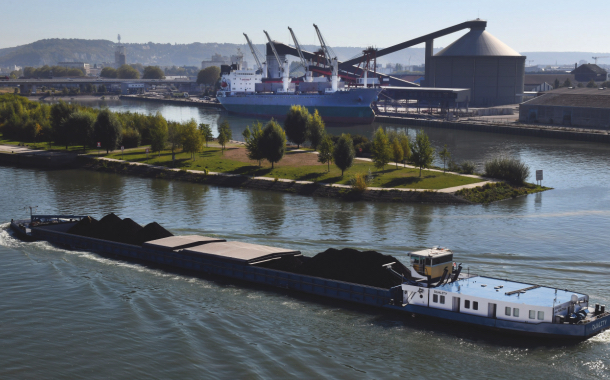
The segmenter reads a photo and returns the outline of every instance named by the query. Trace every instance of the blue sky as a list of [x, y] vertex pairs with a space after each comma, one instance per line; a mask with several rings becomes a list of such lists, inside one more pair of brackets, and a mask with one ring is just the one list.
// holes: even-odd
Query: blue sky
[[[610, 23], [606, 22], [605, 15], [610, 8], [606, 1], [589, 0], [585, 11], [579, 8], [576, 2], [560, 0], [551, 1], [430, 1], [385, 1], [337, 0], [269, 1], [175, 0], [171, 1], [113, 0], [94, 1], [78, 0], [1, 0], [0, 7], [3, 17], [0, 27], [0, 48], [10, 47], [29, 43], [43, 38], [75, 38], [116, 40], [117, 34], [121, 34], [123, 42], [143, 43], [147, 42], [168, 43], [213, 42], [245, 43], [242, 32], [247, 33], [255, 43], [265, 43], [263, 29], [267, 30], [273, 39], [290, 43], [287, 26], [291, 26], [302, 44], [318, 44], [312, 23], [317, 23], [330, 46], [370, 46], [385, 47], [465, 21], [479, 17], [488, 21], [488, 31], [517, 51], [579, 51], [610, 52]], [[446, 46], [464, 33], [458, 33], [436, 40], [435, 47]]]

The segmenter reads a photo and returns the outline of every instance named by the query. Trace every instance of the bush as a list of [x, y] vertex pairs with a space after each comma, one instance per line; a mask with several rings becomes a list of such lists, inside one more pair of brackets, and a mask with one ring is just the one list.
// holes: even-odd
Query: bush
[[368, 186], [372, 181], [372, 175], [370, 171], [370, 169], [368, 174], [360, 173], [355, 174], [355, 175], [350, 181], [350, 185], [352, 189], [358, 192], [364, 192], [368, 187]]
[[475, 166], [474, 162], [470, 161], [463, 161], [460, 166], [461, 166], [461, 173], [466, 174], [474, 174], [475, 170]]
[[530, 168], [519, 159], [503, 157], [499, 157], [485, 163], [485, 176], [498, 179], [502, 179], [517, 185], [522, 185], [530, 174]]

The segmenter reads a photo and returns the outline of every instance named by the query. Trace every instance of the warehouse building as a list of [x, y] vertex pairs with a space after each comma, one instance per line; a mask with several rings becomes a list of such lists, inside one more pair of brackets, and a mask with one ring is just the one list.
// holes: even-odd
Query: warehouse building
[[526, 123], [537, 123], [549, 125], [559, 125], [595, 129], [610, 130], [610, 88], [576, 88], [572, 87], [553, 90], [519, 105], [519, 121]]

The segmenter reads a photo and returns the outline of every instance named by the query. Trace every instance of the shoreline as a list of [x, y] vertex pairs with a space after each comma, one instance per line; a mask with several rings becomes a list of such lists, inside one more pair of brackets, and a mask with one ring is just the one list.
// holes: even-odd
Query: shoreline
[[[100, 159], [86, 155], [52, 151], [37, 151], [21, 147], [10, 147], [9, 151], [0, 151], [0, 164], [21, 167], [29, 167], [49, 170], [74, 169], [81, 169], [147, 178], [165, 179], [236, 188], [273, 191], [309, 196], [340, 199], [351, 201], [445, 204], [475, 204], [450, 192], [442, 192], [443, 189], [437, 190], [407, 189], [381, 189], [375, 188], [357, 191], [346, 185], [328, 184], [263, 177], [253, 177], [241, 175], [221, 173], [207, 173], [193, 170], [175, 169], [140, 163], [132, 163], [124, 161], [106, 158]], [[481, 186], [487, 182], [481, 182], [474, 185]]]

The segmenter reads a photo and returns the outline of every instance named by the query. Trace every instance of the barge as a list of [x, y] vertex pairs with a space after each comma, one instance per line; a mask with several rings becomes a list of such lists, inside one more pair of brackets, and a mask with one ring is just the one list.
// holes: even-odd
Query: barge
[[577, 340], [583, 340], [600, 333], [610, 327], [610, 314], [603, 305], [589, 305], [589, 296], [578, 292], [464, 273], [461, 265], [455, 265], [452, 250], [437, 247], [410, 253], [410, 265], [406, 267], [408, 273], [399, 273], [392, 269], [392, 262], [382, 266], [396, 279], [397, 286], [383, 288], [301, 274], [288, 271], [266, 268], [270, 262], [298, 257], [306, 262], [313, 259], [302, 255], [299, 251], [196, 235], [172, 236], [145, 242], [141, 246], [70, 234], [68, 230], [86, 216], [32, 215], [30, 220], [11, 220], [11, 228], [18, 237], [27, 240], [40, 240], [65, 247], [190, 270], [195, 272], [237, 279], [405, 313], [532, 336]]

